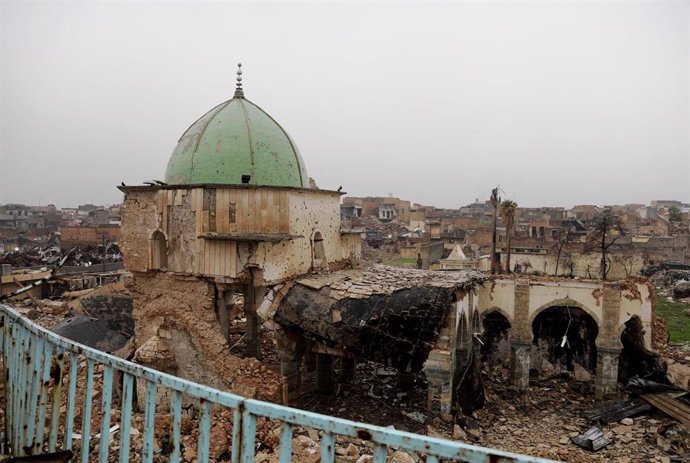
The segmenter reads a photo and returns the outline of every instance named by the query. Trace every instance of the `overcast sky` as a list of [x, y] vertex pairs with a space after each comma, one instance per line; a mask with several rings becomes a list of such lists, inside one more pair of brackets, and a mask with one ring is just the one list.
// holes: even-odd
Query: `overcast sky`
[[245, 96], [271, 114], [290, 134], [300, 148], [309, 173], [323, 189], [341, 186], [352, 195], [392, 195], [425, 204], [454, 208], [487, 197], [496, 184], [522, 206], [629, 203], [647, 203], [652, 199], [690, 199], [690, 3], [686, 1], [631, 2], [299, 3], [90, 3], [2, 1], [0, 5], [0, 201], [71, 206], [87, 202], [114, 203], [122, 199], [116, 185], [163, 178], [167, 161], [182, 131], [209, 109], [232, 96], [237, 61], [243, 62]]

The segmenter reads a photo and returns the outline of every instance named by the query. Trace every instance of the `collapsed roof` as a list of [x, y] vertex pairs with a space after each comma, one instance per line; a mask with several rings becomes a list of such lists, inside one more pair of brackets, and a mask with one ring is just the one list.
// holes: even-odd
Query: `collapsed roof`
[[454, 271], [426, 271], [378, 265], [368, 269], [355, 269], [308, 276], [280, 289], [272, 305], [274, 312], [273, 320], [287, 330], [298, 332], [304, 337], [357, 356], [389, 364], [401, 370], [419, 371], [438, 337], [456, 290], [469, 290], [486, 279], [482, 273], [474, 270]]

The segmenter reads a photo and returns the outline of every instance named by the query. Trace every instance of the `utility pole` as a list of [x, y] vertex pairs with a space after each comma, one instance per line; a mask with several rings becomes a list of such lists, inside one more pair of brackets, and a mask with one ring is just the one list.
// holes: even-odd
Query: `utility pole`
[[498, 186], [492, 190], [490, 201], [494, 209], [493, 233], [492, 236], [491, 261], [491, 274], [496, 274], [498, 269], [498, 265], [496, 257], [497, 226], [498, 206], [500, 202], [499, 190], [499, 186]]

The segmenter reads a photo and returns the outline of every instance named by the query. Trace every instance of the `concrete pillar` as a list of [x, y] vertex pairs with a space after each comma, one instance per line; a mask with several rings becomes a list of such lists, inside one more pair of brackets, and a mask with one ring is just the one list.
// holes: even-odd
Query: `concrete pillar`
[[595, 395], [596, 399], [603, 399], [610, 396], [617, 395], [618, 391], [617, 382], [618, 384], [618, 372], [620, 349], [614, 349], [599, 347], [597, 349], [597, 363], [595, 383]]
[[527, 342], [518, 340], [510, 340], [511, 348], [511, 383], [519, 389], [523, 390], [528, 389], [529, 385], [530, 355], [531, 357], [531, 342]]
[[424, 370], [428, 383], [428, 409], [431, 414], [440, 415], [451, 413], [452, 405], [452, 365], [451, 352], [447, 350], [433, 349], [430, 353], [424, 365]]
[[316, 353], [316, 391], [323, 393], [332, 393], [333, 389], [333, 363], [331, 354], [320, 353]]
[[298, 335], [293, 333], [279, 332], [277, 340], [277, 353], [280, 360], [280, 372], [286, 379], [288, 388], [286, 402], [290, 405], [298, 405], [301, 391], [301, 377], [300, 366], [305, 346], [305, 340]]
[[342, 357], [341, 362], [341, 382], [348, 382], [352, 381], [355, 377], [356, 371], [356, 359], [353, 357]]

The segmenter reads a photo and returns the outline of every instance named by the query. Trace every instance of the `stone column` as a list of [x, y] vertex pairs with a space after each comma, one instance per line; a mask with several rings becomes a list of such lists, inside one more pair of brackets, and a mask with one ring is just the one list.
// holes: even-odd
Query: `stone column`
[[613, 395], [617, 395], [618, 391], [618, 366], [620, 353], [620, 349], [597, 348], [597, 361], [595, 385], [595, 398], [599, 400]]
[[527, 389], [529, 386], [529, 377], [531, 350], [532, 331], [529, 319], [529, 282], [516, 280], [514, 290], [514, 317], [513, 326], [511, 330], [511, 370], [510, 374], [512, 383], [519, 389]]
[[298, 335], [293, 333], [279, 332], [277, 340], [277, 351], [280, 362], [280, 372], [286, 379], [288, 388], [287, 395], [287, 403], [290, 405], [298, 405], [301, 391], [301, 377], [300, 366], [305, 344], [304, 339]]
[[447, 414], [451, 413], [452, 405], [452, 362], [450, 350], [433, 349], [430, 353], [424, 365], [424, 370], [428, 383], [428, 409], [432, 414], [439, 415]]
[[526, 342], [518, 340], [511, 340], [511, 370], [510, 372], [512, 384], [522, 390], [529, 388], [529, 377], [531, 350], [531, 342]]
[[602, 301], [602, 319], [600, 323], [597, 341], [597, 362], [595, 384], [595, 397], [599, 400], [618, 393], [618, 365], [620, 353], [622, 347], [618, 330], [621, 306], [621, 293], [620, 286], [615, 283], [604, 283]]
[[333, 363], [331, 354], [320, 353], [316, 353], [316, 391], [323, 393], [331, 393], [333, 390]]

